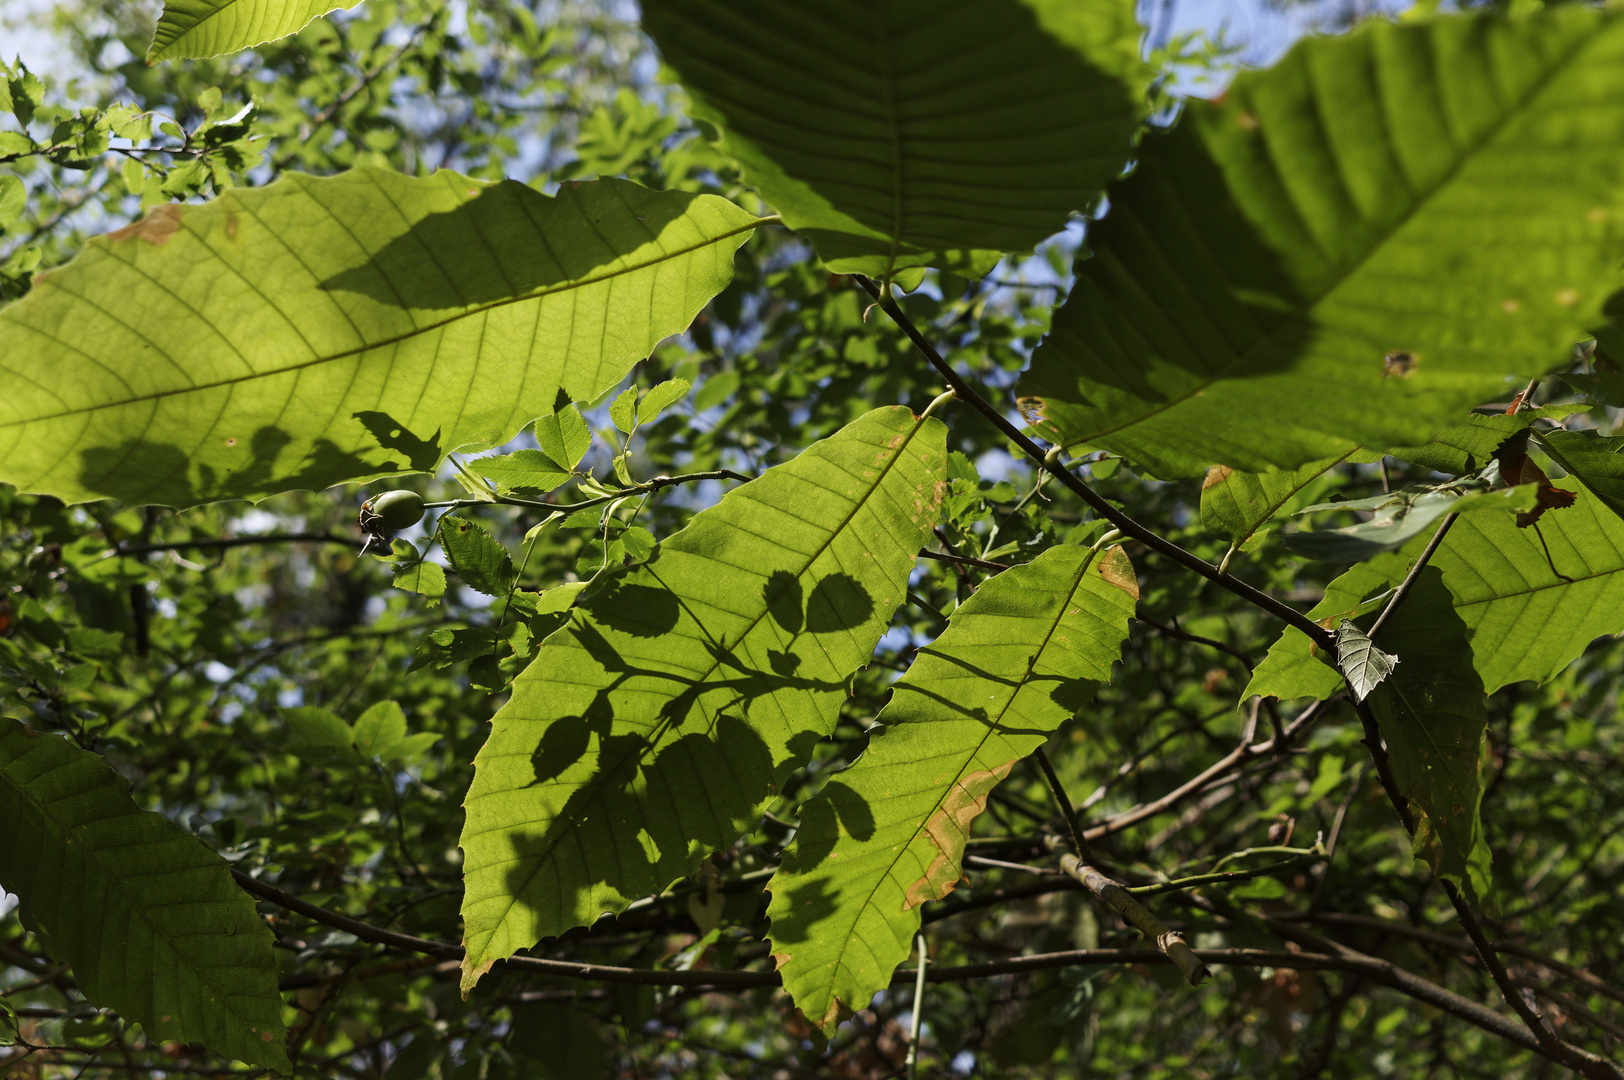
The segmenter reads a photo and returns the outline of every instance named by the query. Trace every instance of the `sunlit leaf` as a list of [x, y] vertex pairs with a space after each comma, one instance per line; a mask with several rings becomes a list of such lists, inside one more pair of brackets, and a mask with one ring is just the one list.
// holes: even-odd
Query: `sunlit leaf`
[[923, 903], [945, 896], [957, 883], [971, 823], [982, 812], [991, 789], [1065, 721], [1088, 703], [1119, 657], [1139, 592], [1134, 570], [1121, 547], [1103, 553], [1062, 545], [991, 579], [954, 613], [948, 629], [916, 659], [880, 715], [865, 753], [803, 808], [797, 839], [771, 883], [771, 943], [784, 985], [807, 1018], [831, 1033], [843, 1012], [865, 1007], [909, 953]]
[[650, 191], [620, 179], [566, 186], [552, 199], [514, 182], [488, 184], [447, 172], [417, 179], [375, 168], [327, 178], [288, 175], [266, 188], [233, 191], [204, 206], [162, 206], [137, 224], [92, 241], [74, 262], [39, 277], [28, 296], [1, 311], [0, 480], [76, 502], [103, 496], [178, 506], [432, 469], [450, 452], [499, 445], [564, 399], [590, 399], [613, 385], [664, 336], [680, 331], [732, 277], [733, 255], [757, 220], [719, 197]]
[[1356, 701], [1362, 701], [1393, 672], [1400, 658], [1376, 648], [1370, 638], [1350, 620], [1343, 618], [1335, 633], [1339, 667], [1344, 673]]
[[165, 0], [164, 9], [146, 58], [148, 63], [184, 57], [200, 58], [233, 53], [295, 33], [316, 18], [329, 12], [354, 7], [360, 0]]
[[945, 481], [945, 430], [940, 422], [891, 407], [872, 412], [737, 490], [660, 544], [644, 565], [602, 577], [578, 599], [565, 628], [551, 635], [516, 683], [481, 752], [465, 807], [465, 990], [496, 961], [662, 888], [755, 825], [764, 806], [834, 724], [850, 678], [866, 663], [905, 591], [919, 550], [936, 522]]

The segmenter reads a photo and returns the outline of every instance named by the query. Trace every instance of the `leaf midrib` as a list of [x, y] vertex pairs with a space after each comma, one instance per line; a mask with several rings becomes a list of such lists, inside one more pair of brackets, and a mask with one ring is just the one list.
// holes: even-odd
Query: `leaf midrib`
[[[619, 277], [649, 269], [662, 263], [720, 243], [732, 237], [781, 220], [778, 215], [768, 215], [659, 256], [591, 277], [464, 309], [439, 321], [353, 348], [276, 368], [189, 386], [126, 397], [118, 400], [0, 422], [0, 429], [17, 427], [112, 409], [271, 378], [346, 359], [413, 339], [466, 319], [513, 304], [538, 300], [603, 283]], [[27, 327], [31, 332], [42, 333], [34, 327]]]
[[[1606, 35], [1598, 33], [1584, 37], [1530, 86], [1521, 99], [1462, 152], [1448, 170], [1381, 234], [1364, 258], [1352, 261], [1340, 271], [1314, 296], [1293, 310], [1290, 317], [1191, 388], [1159, 405], [1115, 426], [1095, 431], [1068, 441], [1067, 448], [1110, 436], [1141, 424], [1202, 394], [1248, 360], [1264, 346], [1272, 343], [1283, 331], [1299, 327], [1320, 304], [1372, 259], [1433, 200], [1449, 187], [1467, 165], [1473, 161], [1516, 120], [1521, 119], [1552, 83], [1569, 69], [1585, 51], [1597, 45]], [[1598, 30], [1616, 28], [1602, 26]]]

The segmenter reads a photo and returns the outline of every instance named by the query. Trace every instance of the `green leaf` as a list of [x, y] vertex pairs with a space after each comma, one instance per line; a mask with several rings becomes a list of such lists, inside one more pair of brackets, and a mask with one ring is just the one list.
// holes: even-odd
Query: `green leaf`
[[8, 175], [0, 175], [0, 233], [11, 226], [21, 215], [26, 206], [27, 190], [23, 182], [18, 176]]
[[620, 179], [565, 186], [551, 199], [514, 182], [482, 183], [447, 171], [417, 179], [373, 168], [329, 178], [288, 175], [264, 188], [231, 191], [207, 205], [164, 205], [137, 224], [90, 242], [74, 262], [40, 277], [27, 297], [0, 311], [0, 382], [0, 480], [76, 502], [103, 496], [180, 506], [435, 468], [447, 453], [497, 446], [565, 399], [593, 397], [614, 385], [664, 337], [680, 331], [731, 278], [734, 253], [757, 220], [720, 197], [649, 191]]
[[387, 758], [391, 756], [391, 751], [406, 738], [406, 722], [404, 713], [399, 704], [393, 701], [380, 701], [371, 706], [356, 720], [353, 730], [354, 747], [363, 757], [378, 758]]
[[687, 380], [678, 378], [665, 381], [651, 388], [643, 397], [637, 407], [637, 418], [640, 425], [652, 424], [662, 411], [686, 396], [691, 385]]
[[902, 267], [961, 266], [977, 277], [991, 267], [985, 253], [1025, 250], [1064, 227], [1068, 213], [1088, 208], [1129, 159], [1131, 138], [1144, 111], [1149, 70], [1137, 57], [1140, 29], [1128, 0], [1018, 2], [1014, 0], [835, 0], [813, 5], [726, 5], [713, 0], [651, 0], [643, 5], [643, 23], [691, 97], [690, 114], [720, 129], [718, 148], [741, 164], [745, 180], [814, 244], [829, 269], [887, 278]]
[[167, 0], [146, 57], [148, 64], [182, 57], [201, 58], [228, 54], [294, 34], [315, 19], [330, 12], [354, 7], [360, 0]]
[[574, 405], [562, 400], [554, 413], [537, 419], [533, 430], [541, 451], [562, 468], [573, 471], [591, 446], [591, 434], [589, 426]]
[[1139, 591], [1133, 568], [1120, 546], [1101, 553], [1062, 545], [991, 579], [954, 612], [947, 630], [915, 659], [872, 729], [868, 749], [851, 767], [830, 780], [802, 812], [797, 837], [771, 885], [771, 946], [786, 988], [807, 1018], [830, 1033], [844, 1011], [864, 1008], [909, 953], [923, 903], [945, 896], [959, 880], [966, 839], [992, 788], [1063, 723], [1089, 702], [1119, 656]]
[[630, 434], [637, 425], [635, 408], [638, 391], [635, 386], [630, 386], [621, 392], [609, 405], [609, 416], [617, 428], [624, 433]]
[[1624, 519], [1624, 438], [1601, 436], [1593, 431], [1554, 431], [1541, 434], [1536, 443], [1591, 493], [1614, 513]]
[[259, 918], [253, 901], [234, 884], [225, 862], [163, 816], [137, 808], [128, 782], [97, 757], [54, 735], [40, 733], [10, 719], [0, 718], [0, 820], [7, 824], [7, 841], [0, 845], [0, 886], [17, 896], [30, 922], [44, 930], [50, 952], [71, 964], [79, 988], [92, 1003], [142, 1025], [151, 1041], [200, 1042], [219, 1054], [289, 1073], [271, 933]]
[[1339, 464], [1354, 457], [1356, 452], [1351, 450], [1342, 455], [1310, 463], [1297, 470], [1270, 469], [1260, 473], [1241, 472], [1222, 465], [1210, 468], [1203, 482], [1200, 501], [1201, 522], [1205, 530], [1237, 547], [1245, 543], [1260, 527], [1280, 514], [1291, 512], [1293, 504], [1301, 502], [1314, 482]]
[[[1519, 528], [1510, 514], [1471, 514], [1458, 519], [1432, 558], [1469, 633], [1475, 668], [1488, 694], [1521, 679], [1545, 682], [1563, 670], [1596, 638], [1624, 632], [1624, 522], [1595, 496], [1569, 479], [1554, 486], [1577, 493], [1574, 506], [1545, 512], [1535, 527]], [[1259, 666], [1243, 695], [1328, 697], [1342, 686], [1341, 677], [1319, 662], [1306, 636], [1288, 627]], [[1431, 536], [1422, 533], [1401, 551], [1384, 554], [1357, 566], [1331, 583], [1322, 601], [1308, 615], [1322, 624], [1367, 612], [1371, 602], [1401, 581]]]
[[441, 520], [439, 530], [442, 544], [452, 568], [467, 586], [487, 595], [504, 597], [512, 588], [517, 574], [509, 552], [479, 524], [459, 515], [450, 515]]
[[295, 748], [306, 748], [349, 749], [354, 741], [354, 730], [342, 718], [328, 710], [317, 707], [288, 707], [280, 710], [292, 735], [291, 746]]
[[[1242, 701], [1256, 695], [1289, 700], [1306, 697], [1322, 700], [1336, 694], [1345, 684], [1341, 673], [1300, 630], [1288, 627], [1271, 647], [1263, 662], [1258, 665], [1241, 696]], [[1354, 619], [1374, 610], [1384, 603], [1393, 586], [1402, 579], [1414, 559], [1402, 552], [1383, 553], [1355, 566], [1328, 584], [1321, 600], [1307, 616], [1328, 629], [1347, 619]]]
[[445, 594], [447, 583], [443, 569], [435, 563], [421, 560], [395, 570], [392, 580], [392, 587], [421, 595], [432, 601], [436, 601]]
[[1335, 633], [1338, 664], [1349, 684], [1356, 701], [1362, 701], [1393, 672], [1401, 658], [1376, 648], [1370, 638], [1350, 620], [1343, 618]]
[[1566, 5], [1515, 18], [1484, 14], [1396, 24], [1371, 19], [1346, 36], [1303, 38], [1275, 68], [1241, 73], [1219, 102], [1190, 101], [1172, 133], [1145, 137], [1135, 174], [1112, 191], [1110, 214], [1088, 236], [1093, 252], [1020, 386], [1021, 407], [1039, 434], [1053, 443], [1119, 452], [1162, 479], [1199, 475], [1212, 462], [1243, 470], [1292, 469], [1349, 448], [1419, 442], [1470, 406], [1508, 391], [1507, 377], [1537, 375], [1567, 356], [1620, 282], [1618, 252], [1624, 244], [1624, 20], [1585, 6]]
[[1480, 905], [1490, 898], [1489, 852], [1479, 815], [1483, 791], [1479, 766], [1487, 720], [1483, 685], [1471, 662], [1467, 647], [1468, 633], [1437, 568], [1429, 564], [1381, 633], [1382, 644], [1406, 660], [1369, 697], [1389, 752], [1398, 789], [1419, 813], [1413, 849], [1440, 876], [1456, 881]]
[[1458, 520], [1433, 558], [1468, 629], [1475, 666], [1488, 693], [1519, 680], [1547, 681], [1568, 666], [1594, 638], [1624, 632], [1624, 522], [1594, 495], [1569, 479], [1553, 485], [1577, 493], [1575, 505], [1546, 512], [1534, 528], [1518, 528], [1510, 516], [1494, 514], [1473, 515]]
[[526, 492], [539, 493], [550, 492], [569, 480], [573, 473], [540, 450], [528, 449], [501, 456], [471, 460], [465, 463], [470, 471], [495, 483], [505, 492]]
[[495, 719], [465, 804], [465, 990], [496, 961], [653, 892], [694, 871], [705, 852], [725, 847], [758, 822], [761, 809], [834, 725], [852, 676], [866, 663], [907, 589], [908, 577], [938, 515], [945, 467], [945, 427], [900, 407], [868, 413], [788, 462], [735, 489], [662, 544], [642, 566], [604, 576], [582, 595], [564, 628], [550, 635]]
[[1418, 446], [1394, 447], [1386, 451], [1392, 456], [1433, 470], [1460, 475], [1477, 472], [1486, 466], [1500, 445], [1508, 438], [1542, 420], [1556, 420], [1586, 410], [1586, 405], [1564, 404], [1536, 409], [1524, 409], [1514, 414], [1470, 415], [1465, 423], [1447, 426], [1434, 434], [1430, 442]]

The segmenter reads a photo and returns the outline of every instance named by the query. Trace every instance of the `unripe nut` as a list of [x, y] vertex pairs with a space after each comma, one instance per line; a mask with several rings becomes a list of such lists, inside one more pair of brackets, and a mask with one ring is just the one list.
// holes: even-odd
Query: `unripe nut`
[[391, 490], [370, 501], [369, 506], [378, 526], [393, 531], [401, 530], [415, 524], [421, 520], [425, 511], [424, 499], [415, 492], [407, 490]]

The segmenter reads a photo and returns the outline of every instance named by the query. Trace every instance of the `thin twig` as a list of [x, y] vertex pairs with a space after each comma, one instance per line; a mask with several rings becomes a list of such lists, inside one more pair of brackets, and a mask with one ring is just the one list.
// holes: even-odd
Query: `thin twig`
[[[1041, 746], [1034, 755], [1043, 774], [1050, 794], [1066, 826], [1074, 852], [1062, 854], [1059, 863], [1061, 871], [1076, 880], [1138, 930], [1175, 964], [1191, 985], [1196, 986], [1211, 974], [1196, 958], [1181, 935], [1166, 925], [1118, 883], [1111, 880], [1089, 864], [1087, 846], [1077, 825], [1072, 805]], [[1059, 844], [1050, 843], [1051, 850]]]
[[981, 413], [1027, 456], [1050, 473], [1120, 531], [1193, 572], [1225, 588], [1255, 606], [1298, 629], [1328, 652], [1335, 647], [1332, 633], [1279, 600], [1227, 574], [1131, 518], [1062, 466], [1058, 459], [1052, 459], [987, 400], [980, 395], [947, 363], [890, 296], [871, 280], [858, 274], [855, 279], [893, 320], [924, 357], [964, 401]]

